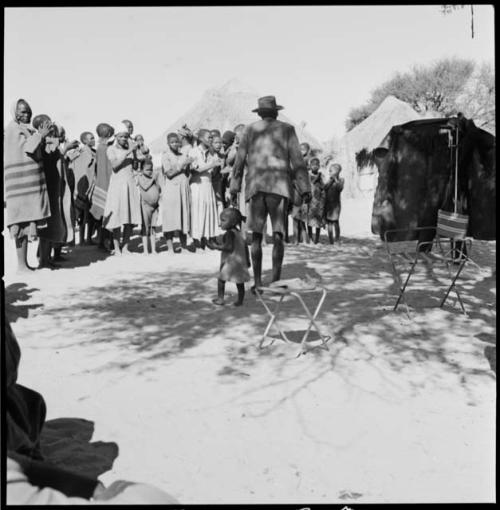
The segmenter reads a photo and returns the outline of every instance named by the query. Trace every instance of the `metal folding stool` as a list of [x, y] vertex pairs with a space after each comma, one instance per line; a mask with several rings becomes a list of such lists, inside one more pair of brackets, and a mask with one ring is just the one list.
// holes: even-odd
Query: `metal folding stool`
[[[258, 287], [256, 290], [256, 296], [266, 310], [270, 318], [263, 335], [259, 343], [259, 348], [263, 348], [263, 344], [269, 332], [274, 324], [283, 340], [288, 343], [293, 343], [279, 325], [278, 318], [285, 297], [292, 296], [298, 300], [305, 312], [309, 320], [307, 328], [300, 343], [300, 349], [297, 355], [305, 354], [308, 350], [306, 342], [313, 328], [315, 329], [321, 340], [321, 344], [312, 348], [319, 347], [328, 350], [327, 342], [331, 339], [331, 335], [324, 335], [321, 331], [316, 321], [327, 294], [326, 289], [318, 285], [310, 286], [293, 286], [298, 280], [281, 280], [268, 287]], [[321, 296], [317, 305], [313, 313], [309, 310], [300, 293], [308, 293], [321, 291]], [[269, 305], [265, 298], [266, 294], [279, 298], [278, 302], [269, 300]], [[271, 302], [277, 303], [273, 311], [270, 306]], [[268, 345], [272, 345], [277, 338], [271, 336], [272, 342]]]
[[[416, 227], [412, 229], [395, 229], [387, 230], [384, 236], [386, 249], [390, 259], [394, 276], [399, 287], [399, 295], [393, 310], [397, 310], [398, 306], [402, 301], [405, 305], [410, 318], [409, 308], [404, 295], [411, 277], [415, 272], [418, 262], [422, 260], [430, 264], [441, 263], [446, 266], [450, 282], [440, 303], [440, 308], [444, 305], [453, 289], [463, 313], [467, 314], [459, 291], [456, 284], [466, 264], [470, 263], [479, 268], [477, 264], [469, 257], [472, 247], [472, 240], [465, 237], [468, 223], [468, 217], [461, 214], [438, 210], [437, 227]], [[418, 236], [418, 232], [429, 231], [434, 238], [430, 241], [419, 242], [418, 238], [413, 240], [399, 241], [391, 241], [390, 237], [394, 234], [399, 235], [413, 235]], [[395, 256], [403, 256], [411, 264], [404, 283], [396, 267]], [[451, 244], [451, 249], [446, 249], [443, 244]], [[456, 270], [452, 272], [452, 267], [458, 265]]]

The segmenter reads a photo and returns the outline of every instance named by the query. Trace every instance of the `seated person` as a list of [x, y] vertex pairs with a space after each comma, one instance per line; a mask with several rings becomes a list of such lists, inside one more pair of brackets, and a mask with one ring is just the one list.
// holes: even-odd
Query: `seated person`
[[7, 449], [34, 459], [43, 459], [40, 448], [40, 436], [46, 415], [46, 407], [43, 397], [38, 393], [17, 383], [17, 377], [20, 358], [20, 349], [15, 336], [7, 319], [5, 325], [5, 353], [6, 387], [5, 399], [6, 405], [6, 441]]

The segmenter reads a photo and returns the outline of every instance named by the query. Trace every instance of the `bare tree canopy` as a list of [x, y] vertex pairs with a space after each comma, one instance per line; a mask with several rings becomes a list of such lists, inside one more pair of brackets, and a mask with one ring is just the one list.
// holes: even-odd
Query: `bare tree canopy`
[[456, 58], [447, 58], [438, 61], [428, 66], [415, 66], [411, 71], [404, 73], [397, 73], [389, 80], [373, 90], [369, 100], [366, 104], [352, 108], [346, 121], [346, 127], [348, 131], [368, 117], [381, 103], [389, 94], [409, 104], [420, 114], [433, 113], [439, 116], [452, 116], [461, 111], [465, 116], [474, 120], [478, 126], [495, 129], [495, 84], [492, 66], [488, 63], [477, 67], [472, 60]]

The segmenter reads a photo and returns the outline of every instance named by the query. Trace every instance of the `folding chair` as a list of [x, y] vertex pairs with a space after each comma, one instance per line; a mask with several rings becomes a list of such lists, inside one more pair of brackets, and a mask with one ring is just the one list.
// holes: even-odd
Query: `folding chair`
[[[472, 248], [472, 240], [466, 237], [468, 222], [468, 216], [462, 214], [438, 210], [437, 227], [418, 227], [406, 229], [395, 229], [387, 230], [384, 235], [385, 246], [391, 262], [393, 274], [399, 286], [399, 295], [393, 310], [397, 309], [402, 300], [405, 305], [409, 317], [409, 308], [404, 296], [405, 291], [419, 261], [423, 261], [433, 267], [437, 262], [446, 265], [450, 281], [439, 307], [443, 307], [451, 291], [454, 290], [464, 315], [466, 311], [461, 297], [456, 285], [457, 281], [467, 262], [470, 262], [479, 268], [477, 264], [471, 260], [469, 256]], [[404, 283], [397, 268], [397, 259], [407, 262], [410, 266]], [[431, 241], [419, 241], [418, 237], [425, 233], [429, 236], [434, 236]], [[417, 237], [417, 239], [399, 241], [400, 237]], [[456, 267], [456, 271], [452, 271], [452, 267]]]
[[[283, 340], [288, 343], [292, 343], [280, 326], [278, 319], [282, 304], [285, 298], [289, 296], [296, 298], [304, 310], [306, 315], [309, 320], [307, 329], [304, 334], [300, 343], [300, 349], [296, 357], [306, 353], [308, 349], [306, 342], [313, 328], [315, 329], [321, 339], [321, 343], [318, 347], [328, 350], [327, 342], [331, 339], [331, 335], [323, 335], [316, 321], [327, 294], [327, 290], [314, 282], [306, 282], [297, 278], [295, 279], [275, 281], [269, 287], [257, 287], [256, 292], [257, 299], [261, 302], [270, 318], [263, 335], [259, 343], [259, 348], [263, 348], [263, 344], [266, 339], [271, 328], [274, 325]], [[320, 290], [321, 296], [312, 314], [301, 295], [303, 293], [319, 292]], [[271, 303], [277, 304], [272, 311], [271, 307]], [[272, 336], [272, 341], [269, 345], [273, 344], [276, 338]], [[279, 297], [277, 303], [273, 298]]]

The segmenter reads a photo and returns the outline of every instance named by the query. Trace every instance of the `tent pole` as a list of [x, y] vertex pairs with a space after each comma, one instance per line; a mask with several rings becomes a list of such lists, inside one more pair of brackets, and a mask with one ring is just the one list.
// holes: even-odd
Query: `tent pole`
[[454, 212], [457, 213], [458, 211], [458, 135], [459, 133], [458, 128], [458, 124], [456, 128], [455, 150], [455, 179], [454, 200]]

